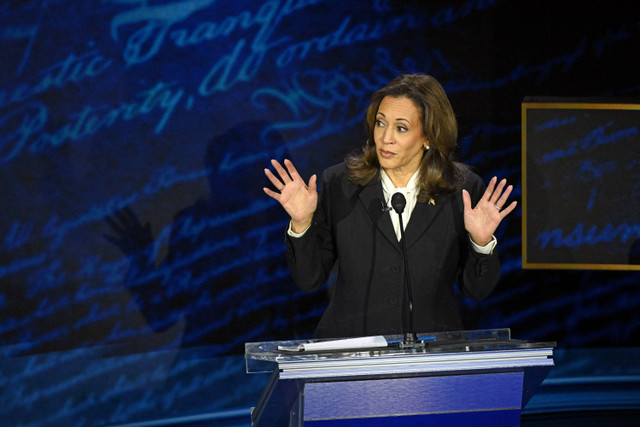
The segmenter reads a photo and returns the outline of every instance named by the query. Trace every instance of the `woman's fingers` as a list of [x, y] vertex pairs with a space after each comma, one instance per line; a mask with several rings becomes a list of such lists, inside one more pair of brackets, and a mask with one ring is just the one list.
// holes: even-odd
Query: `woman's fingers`
[[[287, 183], [292, 181], [292, 179], [289, 174], [282, 166], [279, 162], [274, 159], [271, 162], [274, 168], [280, 177], [281, 180], [284, 185], [288, 184]], [[285, 163], [288, 162], [285, 159]]]
[[491, 202], [491, 198], [493, 197], [495, 187], [497, 179], [497, 177], [493, 177], [489, 182], [489, 183], [484, 193], [483, 198], [485, 198], [487, 202]]
[[273, 185], [277, 191], [282, 191], [286, 184], [300, 178], [299, 174], [293, 165], [291, 161], [285, 159], [284, 162], [286, 170], [282, 166], [277, 160], [273, 159], [271, 161], [272, 165], [279, 176], [279, 179], [270, 169], [266, 168], [264, 170], [265, 174], [269, 180]]
[[275, 176], [268, 168], [265, 168], [264, 171], [266, 176], [276, 189], [280, 191], [284, 186], [284, 183], [276, 177]]
[[492, 204], [499, 209], [503, 209], [513, 189], [513, 185], [506, 186], [508, 180], [503, 179], [498, 182], [497, 177], [493, 177], [490, 181], [486, 189], [484, 196], [487, 201]]
[[284, 163], [284, 164], [287, 169], [288, 173], [292, 180], [299, 180], [303, 181], [297, 170], [291, 161], [285, 158]]
[[[491, 194], [490, 202], [494, 204], [494, 205], [498, 204], [498, 201], [506, 183], [506, 179], [502, 179], [497, 185], [493, 191], [492, 196]], [[497, 178], [494, 179], [497, 181]]]
[[[496, 207], [504, 208], [511, 193], [513, 189], [513, 185], [509, 185], [499, 198], [495, 203]], [[506, 184], [506, 179], [505, 182]]]
[[505, 217], [515, 209], [517, 205], [517, 201], [513, 201], [511, 204], [500, 212], [503, 218]]
[[311, 176], [309, 180], [308, 189], [312, 192], [316, 192], [317, 190], [317, 178], [316, 174], [315, 174]]
[[264, 190], [265, 194], [279, 202], [280, 200], [280, 193], [278, 192], [276, 192], [266, 187], [263, 187], [263, 192]]
[[307, 186], [300, 176], [297, 170], [291, 161], [287, 159], [284, 160], [284, 166], [276, 160], [272, 158], [271, 163], [276, 173], [273, 172], [268, 168], [263, 169], [265, 174], [273, 186], [273, 189], [264, 187], [263, 189], [266, 194], [278, 201], [283, 205], [294, 198], [298, 200], [306, 194], [305, 190], [312, 192], [316, 192], [316, 179], [315, 175], [311, 177]]

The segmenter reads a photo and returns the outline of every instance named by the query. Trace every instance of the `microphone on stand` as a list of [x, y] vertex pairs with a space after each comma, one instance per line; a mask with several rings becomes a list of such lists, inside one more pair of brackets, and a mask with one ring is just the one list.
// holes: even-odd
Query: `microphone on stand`
[[413, 329], [413, 303], [412, 292], [408, 267], [408, 261], [406, 253], [405, 238], [404, 228], [402, 214], [406, 205], [406, 200], [403, 194], [399, 192], [392, 194], [391, 200], [391, 204], [394, 210], [398, 215], [401, 234], [401, 247], [404, 264], [404, 281], [406, 286], [408, 298], [408, 309], [409, 313], [406, 330], [404, 332], [404, 340], [402, 345], [406, 347], [411, 347], [418, 343], [417, 335]]

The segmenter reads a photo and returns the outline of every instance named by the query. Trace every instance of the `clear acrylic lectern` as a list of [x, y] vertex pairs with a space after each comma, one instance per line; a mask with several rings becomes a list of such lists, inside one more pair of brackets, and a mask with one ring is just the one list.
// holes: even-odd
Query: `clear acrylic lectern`
[[521, 411], [553, 365], [553, 343], [531, 342], [511, 339], [509, 329], [445, 332], [418, 334], [419, 344], [404, 348], [400, 336], [368, 337], [353, 341], [331, 340], [285, 341], [245, 343], [245, 354], [248, 373], [270, 373], [271, 377], [252, 413], [252, 425], [257, 426], [386, 426], [393, 425], [468, 426], [519, 426]]

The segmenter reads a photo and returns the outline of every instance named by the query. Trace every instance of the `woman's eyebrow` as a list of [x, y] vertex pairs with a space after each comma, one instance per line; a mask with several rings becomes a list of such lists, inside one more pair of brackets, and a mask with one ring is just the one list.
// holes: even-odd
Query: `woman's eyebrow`
[[[400, 117], [401, 118], [396, 118], [395, 121], [405, 121], [410, 124], [411, 124], [411, 121], [408, 119]], [[386, 118], [386, 116], [385, 114], [381, 112], [377, 112], [377, 115], [384, 116], [382, 117]]]

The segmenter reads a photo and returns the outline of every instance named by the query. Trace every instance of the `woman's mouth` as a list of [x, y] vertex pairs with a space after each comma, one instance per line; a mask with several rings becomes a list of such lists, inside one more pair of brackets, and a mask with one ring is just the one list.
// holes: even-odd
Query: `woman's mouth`
[[389, 159], [396, 155], [395, 154], [391, 152], [384, 150], [381, 149], [379, 152], [381, 157], [388, 159]]

